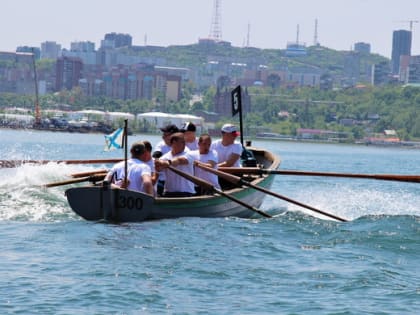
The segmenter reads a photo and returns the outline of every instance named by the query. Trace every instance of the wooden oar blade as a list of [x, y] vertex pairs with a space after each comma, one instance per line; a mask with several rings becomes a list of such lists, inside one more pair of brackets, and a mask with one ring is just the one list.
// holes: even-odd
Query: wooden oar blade
[[20, 166], [24, 164], [41, 164], [42, 161], [32, 160], [0, 160], [0, 168], [15, 168]]
[[402, 175], [380, 174], [376, 174], [374, 179], [383, 180], [397, 181], [408, 182], [415, 182], [420, 183], [420, 175]]
[[112, 159], [102, 159], [84, 160], [60, 160], [56, 161], [57, 163], [74, 164], [110, 164], [117, 163], [123, 160], [124, 159], [119, 158], [117, 158]]
[[77, 183], [87, 181], [89, 180], [90, 176], [86, 176], [88, 177], [82, 177], [75, 179], [67, 180], [58, 182], [48, 183], [50, 184], [45, 184], [44, 187], [48, 188], [60, 186], [64, 185]]
[[95, 182], [93, 183], [98, 182], [104, 179], [105, 174], [97, 174], [99, 175], [94, 175], [83, 177], [81, 177], [73, 179], [57, 182], [46, 184], [43, 187], [49, 188], [54, 187], [65, 185], [78, 183], [86, 181]]

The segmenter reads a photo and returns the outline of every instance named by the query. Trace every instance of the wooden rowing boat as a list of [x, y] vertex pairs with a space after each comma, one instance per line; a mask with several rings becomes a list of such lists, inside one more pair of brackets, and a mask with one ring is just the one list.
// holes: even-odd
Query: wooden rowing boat
[[[252, 209], [260, 206], [266, 193], [249, 187], [241, 187], [223, 191], [223, 194], [218, 194], [189, 197], [170, 198], [154, 197], [138, 192], [115, 188], [105, 185], [95, 185], [93, 186], [76, 187], [66, 190], [67, 199], [73, 211], [86, 220], [98, 221], [103, 220], [115, 222], [138, 222], [150, 220], [185, 217], [227, 217], [231, 216], [245, 218], [251, 218], [259, 214]], [[277, 169], [280, 164], [280, 158], [264, 150], [248, 147], [253, 153], [258, 165], [265, 169]], [[253, 184], [268, 189], [270, 188], [274, 178], [272, 174], [262, 175], [249, 175], [248, 179]], [[235, 199], [241, 201], [236, 203]]]

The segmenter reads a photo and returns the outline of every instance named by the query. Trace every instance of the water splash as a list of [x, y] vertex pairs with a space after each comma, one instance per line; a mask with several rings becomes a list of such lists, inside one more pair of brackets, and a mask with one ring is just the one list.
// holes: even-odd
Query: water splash
[[[418, 184], [414, 183], [382, 182], [368, 183], [364, 181], [354, 180], [329, 180], [321, 181], [312, 179], [298, 180], [293, 179], [289, 181], [275, 182], [273, 186], [275, 191], [291, 191], [291, 194], [287, 193], [288, 197], [326, 212], [332, 214], [351, 220], [366, 216], [377, 215], [411, 215], [420, 216], [420, 197]], [[287, 204], [287, 211], [299, 211], [320, 218], [325, 219], [326, 217], [291, 203], [281, 202]], [[280, 204], [277, 198], [277, 204]]]
[[20, 167], [11, 169], [0, 169], [0, 220], [37, 221], [53, 221], [62, 220], [71, 217], [75, 217], [68, 205], [64, 192], [70, 185], [47, 188], [43, 187], [46, 183], [57, 182], [69, 179], [69, 174], [93, 169], [92, 167], [68, 165], [54, 163], [50, 163], [45, 165], [32, 165], [26, 164]]

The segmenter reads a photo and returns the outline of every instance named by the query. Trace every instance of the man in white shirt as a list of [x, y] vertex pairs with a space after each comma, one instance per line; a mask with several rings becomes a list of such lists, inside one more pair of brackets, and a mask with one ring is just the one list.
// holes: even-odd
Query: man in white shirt
[[[145, 146], [143, 142], [137, 142], [132, 145], [130, 150], [131, 158], [127, 162], [127, 182], [124, 181], [125, 173], [125, 161], [117, 163], [106, 176], [105, 180], [112, 182], [117, 186], [121, 188], [125, 188], [129, 190], [144, 192], [151, 195], [154, 195], [154, 193], [151, 175], [151, 169], [145, 162], [147, 155]], [[111, 180], [116, 177], [116, 180]]]
[[[169, 124], [159, 129], [162, 131], [162, 141], [158, 142], [156, 146], [152, 156], [154, 159], [158, 159], [163, 155], [170, 151], [171, 150], [170, 139], [171, 135], [177, 132], [179, 132], [179, 130], [177, 126], [173, 124]], [[165, 173], [161, 173], [160, 171], [157, 175], [158, 179], [156, 184], [157, 196], [161, 196], [163, 192], [165, 180]]]
[[158, 177], [158, 174], [157, 174], [155, 169], [154, 160], [152, 156], [152, 146], [150, 142], [146, 140], [144, 140], [142, 141], [145, 146], [146, 151], [145, 154], [145, 158], [144, 162], [150, 167], [151, 171], [153, 185], [155, 185], [157, 181]]
[[242, 153], [243, 148], [241, 144], [235, 140], [240, 134], [237, 130], [236, 126], [232, 124], [224, 124], [221, 129], [222, 138], [212, 143], [211, 150], [216, 150], [218, 157], [218, 167], [240, 167], [240, 157]]
[[[212, 142], [210, 135], [206, 134], [202, 134], [198, 140], [198, 145], [199, 149], [189, 152], [195, 158], [194, 165], [196, 165], [199, 163], [205, 166], [210, 168], [217, 169], [217, 165], [218, 161], [217, 152], [213, 150], [209, 150]], [[217, 175], [209, 172], [198, 167], [194, 167], [195, 176], [203, 179], [212, 184], [216, 188], [220, 189], [220, 187]], [[213, 192], [207, 190], [202, 187], [196, 187], [196, 191], [200, 194], [209, 194]]]
[[184, 137], [186, 142], [186, 147], [190, 149], [191, 150], [197, 150], [198, 148], [198, 140], [196, 136], [196, 125], [191, 122], [186, 122], [181, 126], [180, 131], [184, 133]]
[[180, 133], [175, 133], [170, 137], [171, 151], [165, 154], [159, 159], [155, 161], [156, 170], [165, 174], [165, 181], [163, 195], [165, 197], [186, 197], [193, 196], [195, 193], [194, 183], [175, 173], [168, 169], [169, 165], [193, 176], [194, 172], [193, 164], [194, 158], [189, 153], [189, 151], [186, 151], [184, 135]]

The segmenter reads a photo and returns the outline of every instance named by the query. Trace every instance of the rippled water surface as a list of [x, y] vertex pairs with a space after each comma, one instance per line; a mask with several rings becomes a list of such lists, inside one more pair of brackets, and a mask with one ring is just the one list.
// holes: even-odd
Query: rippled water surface
[[[272, 219], [249, 219], [226, 218], [214, 219], [188, 218], [116, 225], [84, 221], [71, 211], [64, 196], [66, 185], [48, 189], [40, 187], [45, 183], [66, 180], [71, 173], [109, 167], [109, 165], [60, 165], [51, 163], [40, 166], [26, 165], [12, 169], [0, 169], [0, 314], [340, 314], [418, 314], [420, 310], [420, 184], [371, 180], [277, 175], [271, 190], [327, 212], [351, 220], [346, 223], [339, 223], [268, 195], [260, 209], [277, 215]], [[255, 140], [254, 146], [266, 148], [282, 157], [282, 169], [360, 173], [420, 174], [420, 150], [339, 145], [265, 141]], [[0, 130], [0, 160], [27, 159], [92, 159], [122, 157], [122, 151], [103, 152], [104, 135], [95, 135]], [[129, 142], [146, 137], [155, 145], [160, 137], [137, 135], [129, 138]]]

